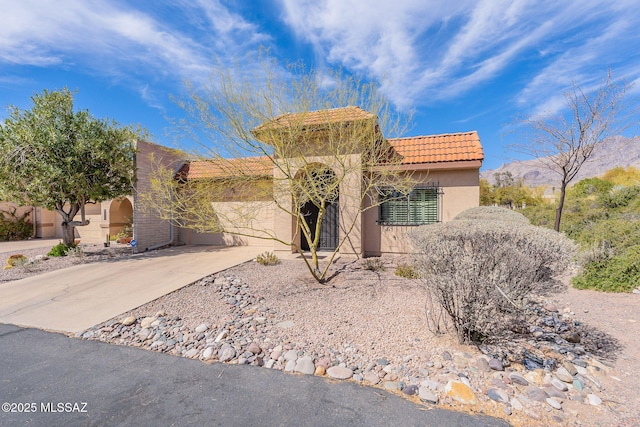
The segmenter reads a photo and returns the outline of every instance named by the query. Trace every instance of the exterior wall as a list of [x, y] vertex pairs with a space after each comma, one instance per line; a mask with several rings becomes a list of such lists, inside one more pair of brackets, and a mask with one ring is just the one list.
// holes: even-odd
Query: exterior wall
[[[448, 222], [461, 212], [467, 209], [479, 206], [479, 169], [433, 170], [426, 172], [416, 172], [413, 177], [419, 182], [427, 184], [439, 185], [443, 193], [439, 201], [439, 219], [443, 222]], [[408, 253], [411, 249], [407, 242], [406, 233], [416, 226], [389, 226], [377, 224], [379, 207], [373, 207], [363, 214], [364, 256], [379, 256], [385, 253]]]
[[61, 216], [56, 212], [41, 208], [35, 208], [36, 228], [36, 238], [54, 238], [62, 236], [61, 223]]
[[[304, 166], [312, 164], [320, 164], [330, 167], [339, 177], [341, 174], [340, 169], [344, 167], [346, 174], [340, 186], [339, 193], [339, 242], [345, 238], [345, 232], [353, 225], [352, 231], [340, 250], [340, 254], [362, 254], [360, 200], [362, 176], [360, 164], [362, 159], [359, 154], [343, 155], [342, 162], [338, 162], [334, 156], [306, 157], [304, 165], [290, 164], [290, 172], [293, 176]], [[291, 209], [292, 199], [288, 184], [280, 168], [274, 168], [274, 197], [284, 209], [275, 208], [273, 230], [280, 239], [285, 242], [291, 242], [299, 246], [301, 237], [295, 219], [284, 210]], [[290, 253], [294, 251], [293, 246], [280, 243], [276, 243], [274, 248], [275, 252], [285, 252]]]
[[141, 252], [161, 246], [177, 242], [178, 233], [169, 221], [160, 219], [152, 214], [144, 212], [136, 201], [136, 196], [150, 190], [150, 177], [155, 166], [161, 165], [169, 168], [177, 172], [183, 163], [183, 156], [179, 151], [142, 141], [138, 141], [136, 159], [136, 182], [134, 194], [134, 238], [137, 242], [136, 251]]
[[[102, 203], [98, 203], [94, 204], [85, 204], [85, 218], [89, 220], [89, 224], [85, 226], [75, 227], [75, 232], [76, 238], [81, 240], [81, 243], [99, 243], [103, 241], [102, 230], [101, 225], [103, 221], [102, 217], [101, 208]], [[74, 220], [81, 220], [81, 214], [77, 214], [74, 218]], [[61, 222], [61, 217], [56, 213], [57, 224]], [[62, 237], [61, 233], [58, 237]]]
[[[268, 237], [275, 236], [274, 223], [275, 206], [273, 202], [259, 201], [255, 202], [230, 202], [214, 203], [214, 209], [223, 217], [222, 224], [225, 228], [238, 233], [247, 234], [243, 235], [224, 233], [199, 233], [190, 229], [180, 229], [179, 235], [181, 243], [190, 244], [224, 245], [233, 246], [259, 246], [268, 247], [275, 246], [275, 242]], [[236, 227], [230, 226], [231, 221]]]

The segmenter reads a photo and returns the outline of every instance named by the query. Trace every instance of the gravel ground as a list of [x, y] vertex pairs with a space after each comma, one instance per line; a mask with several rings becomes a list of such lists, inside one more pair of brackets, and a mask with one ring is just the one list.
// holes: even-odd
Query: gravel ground
[[16, 266], [12, 268], [0, 270], [0, 283], [16, 280], [84, 263], [89, 263], [131, 255], [132, 251], [128, 245], [123, 245], [112, 243], [109, 248], [104, 248], [104, 245], [90, 244], [83, 244], [79, 245], [80, 251], [71, 256], [59, 257], [48, 257], [47, 254], [51, 248], [45, 248], [31, 249], [18, 252], [8, 252], [0, 253], [0, 262], [5, 263], [9, 256], [20, 254], [28, 258], [29, 261], [25, 264]]
[[[582, 393], [568, 391], [556, 396], [563, 408], [557, 411], [547, 404], [530, 401], [523, 397], [524, 388], [511, 383], [507, 374], [492, 371], [487, 373], [478, 369], [477, 359], [485, 357], [477, 347], [461, 345], [449, 334], [433, 335], [426, 324], [427, 292], [418, 280], [402, 279], [393, 274], [395, 260], [387, 260], [387, 271], [375, 272], [364, 269], [360, 261], [336, 263], [339, 274], [325, 286], [311, 280], [302, 262], [298, 260], [286, 260], [277, 266], [265, 267], [253, 262], [243, 264], [221, 273], [218, 277], [227, 278], [243, 288], [256, 304], [259, 312], [267, 316], [270, 326], [292, 321], [293, 327], [260, 327], [243, 330], [242, 321], [247, 312], [230, 312], [229, 293], [211, 285], [213, 278], [184, 288], [123, 315], [142, 319], [160, 315], [178, 318], [185, 331], [194, 331], [199, 325], [206, 324], [214, 337], [222, 331], [231, 329], [230, 334], [240, 338], [226, 340], [239, 349], [254, 341], [267, 350], [279, 345], [313, 357], [316, 361], [324, 357], [351, 367], [360, 367], [363, 373], [373, 366], [373, 371], [382, 373], [376, 361], [387, 360], [394, 369], [377, 385], [386, 388], [389, 383], [421, 384], [419, 378], [437, 381], [441, 406], [504, 417], [513, 425], [577, 425], [581, 426], [636, 425], [639, 419], [636, 405], [639, 390], [637, 373], [633, 366], [639, 345], [635, 338], [633, 348], [614, 346], [597, 349], [599, 357], [588, 366], [591, 377], [600, 385]], [[556, 317], [572, 322], [574, 318], [573, 301], [580, 307], [580, 321], [589, 322], [587, 304], [598, 313], [600, 308], [615, 310], [615, 305], [605, 303], [610, 298], [615, 301], [618, 295], [598, 294], [598, 300], [588, 293], [571, 289], [543, 303], [556, 304]], [[480, 400], [480, 406], [461, 405], [443, 394], [444, 383], [461, 376], [469, 379]], [[508, 405], [498, 404], [487, 396], [490, 390], [496, 390], [505, 381], [509, 397], [515, 396], [527, 401], [524, 411], [515, 411]], [[622, 374], [597, 361], [621, 359]], [[151, 341], [134, 343], [120, 337], [106, 340], [149, 348]], [[605, 403], [589, 406], [586, 393], [597, 393]], [[551, 393], [550, 377], [535, 379], [541, 387]], [[638, 295], [627, 295], [624, 300], [631, 306], [637, 307]], [[617, 326], [610, 326], [604, 331], [612, 334], [610, 342], [616, 343]], [[507, 371], [528, 373], [521, 365], [513, 364]], [[194, 347], [190, 357], [202, 353], [206, 346]], [[171, 353], [185, 355], [192, 347], [185, 347], [180, 351]], [[517, 344], [530, 349], [533, 341]], [[286, 370], [283, 362], [282, 367], [276, 363], [274, 368]], [[556, 353], [557, 360], [564, 360], [564, 356]], [[107, 331], [111, 331], [114, 325], [111, 321]], [[266, 360], [270, 351], [264, 350]]]

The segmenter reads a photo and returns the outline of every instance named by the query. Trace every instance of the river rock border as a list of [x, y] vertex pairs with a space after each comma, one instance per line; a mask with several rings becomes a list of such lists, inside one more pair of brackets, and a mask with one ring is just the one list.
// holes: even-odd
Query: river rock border
[[252, 294], [249, 286], [236, 277], [224, 272], [203, 279], [195, 284], [211, 287], [229, 307], [229, 316], [217, 325], [202, 323], [194, 329], [184, 325], [180, 317], [162, 312], [143, 318], [129, 317], [113, 319], [77, 334], [79, 338], [131, 346], [204, 361], [253, 365], [297, 374], [322, 376], [342, 380], [348, 379], [416, 398], [427, 404], [468, 409], [514, 419], [535, 420], [540, 424], [556, 423], [566, 425], [589, 406], [605, 408], [606, 392], [602, 384], [603, 377], [614, 377], [612, 367], [589, 354], [580, 346], [567, 347], [568, 341], [553, 334], [550, 329], [562, 329], [571, 313], [555, 314], [541, 318], [539, 324], [530, 326], [535, 339], [529, 343], [534, 349], [537, 341], [546, 354], [554, 353], [547, 358], [536, 357], [533, 352], [528, 352], [523, 365], [511, 363], [504, 359], [477, 353], [443, 351], [426, 362], [415, 362], [410, 356], [381, 358], [369, 360], [347, 344], [341, 349], [326, 348], [322, 343], [302, 345], [271, 338], [273, 331], [296, 327], [292, 321], [275, 322], [276, 314], [260, 297]]

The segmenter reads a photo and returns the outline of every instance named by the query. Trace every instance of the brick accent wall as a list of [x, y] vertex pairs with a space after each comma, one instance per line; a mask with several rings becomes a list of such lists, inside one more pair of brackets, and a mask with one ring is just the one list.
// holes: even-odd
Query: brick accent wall
[[143, 141], [138, 141], [136, 159], [136, 181], [134, 193], [134, 238], [137, 243], [135, 252], [142, 252], [158, 246], [177, 242], [178, 231], [177, 227], [173, 228], [169, 221], [163, 220], [142, 210], [140, 204], [136, 202], [136, 196], [150, 190], [150, 176], [154, 168], [160, 165], [170, 168], [176, 171], [183, 165], [184, 157], [182, 152]]

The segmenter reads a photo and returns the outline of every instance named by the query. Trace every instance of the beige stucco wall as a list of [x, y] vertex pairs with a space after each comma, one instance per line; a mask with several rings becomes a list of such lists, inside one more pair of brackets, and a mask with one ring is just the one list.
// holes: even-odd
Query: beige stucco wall
[[219, 214], [218, 218], [222, 226], [231, 233], [200, 233], [190, 229], [182, 228], [179, 233], [180, 242], [187, 244], [196, 244], [242, 246], [260, 246], [268, 248], [276, 245], [271, 237], [276, 235], [274, 228], [274, 216], [275, 206], [273, 201], [250, 201], [248, 202], [235, 202], [213, 203], [214, 210]]
[[[479, 168], [471, 169], [457, 169], [449, 170], [445, 169], [415, 172], [413, 177], [417, 182], [441, 186], [442, 192], [439, 207], [439, 220], [443, 222], [449, 221], [462, 211], [470, 208], [479, 206]], [[380, 225], [376, 222], [378, 218], [378, 207], [373, 207], [363, 213], [364, 256], [379, 256], [386, 253], [408, 253], [411, 249], [406, 238], [406, 233], [415, 227], [409, 226], [388, 226]]]
[[137, 242], [136, 252], [141, 252], [162, 245], [173, 243], [177, 241], [178, 233], [169, 221], [160, 219], [152, 214], [145, 212], [136, 200], [138, 195], [150, 190], [150, 179], [154, 166], [163, 165], [177, 172], [183, 163], [183, 156], [180, 152], [168, 148], [142, 141], [138, 141], [136, 159], [136, 182], [134, 194], [134, 238]]
[[[84, 226], [75, 227], [75, 232], [76, 238], [80, 239], [81, 243], [99, 243], [103, 241], [101, 225], [102, 222], [101, 203], [97, 203], [93, 204], [85, 204], [85, 219], [90, 221], [88, 225]], [[74, 218], [74, 220], [79, 221], [81, 220], [81, 214], [77, 214]], [[58, 223], [61, 221], [60, 215], [57, 215], [56, 219]]]

